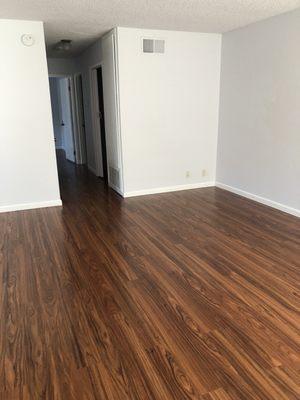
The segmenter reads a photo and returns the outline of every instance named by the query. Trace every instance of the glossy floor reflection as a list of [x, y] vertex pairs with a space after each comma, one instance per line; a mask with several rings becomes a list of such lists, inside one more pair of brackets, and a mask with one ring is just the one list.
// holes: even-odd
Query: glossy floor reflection
[[0, 327], [0, 400], [71, 399], [145, 400], [188, 399], [219, 400], [279, 400], [300, 398], [300, 316], [300, 279], [300, 220], [296, 218], [215, 188], [211, 188], [133, 198], [124, 200], [92, 175], [85, 167], [76, 167], [59, 154], [60, 178], [63, 207], [0, 214], [0, 276], [1, 310]]

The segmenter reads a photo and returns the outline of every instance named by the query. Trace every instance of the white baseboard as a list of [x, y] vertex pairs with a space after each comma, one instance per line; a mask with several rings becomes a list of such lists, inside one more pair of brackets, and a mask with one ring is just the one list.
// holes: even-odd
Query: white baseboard
[[123, 197], [127, 198], [130, 197], [140, 196], [152, 194], [166, 193], [169, 192], [181, 191], [195, 189], [210, 187], [211, 187], [215, 186], [215, 182], [204, 182], [200, 183], [188, 184], [174, 186], [164, 187], [155, 188], [143, 190], [133, 191], [129, 192], [125, 192]]
[[234, 187], [218, 182], [216, 182], [216, 186], [220, 188], [231, 192], [247, 198], [263, 204], [279, 210], [288, 213], [297, 217], [300, 217], [300, 210], [290, 207], [280, 203], [274, 201], [254, 194], [250, 193]]
[[0, 213], [16, 211], [34, 209], [40, 208], [44, 208], [58, 206], [62, 206], [62, 202], [59, 198], [59, 200], [46, 201], [42, 202], [27, 203], [21, 204], [17, 204], [5, 206], [0, 206]]

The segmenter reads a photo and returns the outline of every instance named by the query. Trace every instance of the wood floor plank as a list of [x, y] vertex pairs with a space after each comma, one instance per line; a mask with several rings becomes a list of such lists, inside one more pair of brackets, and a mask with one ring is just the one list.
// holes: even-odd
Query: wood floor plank
[[0, 214], [0, 400], [174, 400], [194, 399], [202, 400], [300, 400], [300, 219], [216, 188], [211, 188], [123, 199], [90, 173], [85, 166], [76, 166], [64, 159], [63, 153], [59, 150], [58, 159], [63, 207]]

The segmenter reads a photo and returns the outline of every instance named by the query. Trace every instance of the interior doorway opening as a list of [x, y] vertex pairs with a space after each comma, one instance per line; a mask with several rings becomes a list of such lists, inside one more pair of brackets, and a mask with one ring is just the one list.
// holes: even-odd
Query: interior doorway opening
[[83, 100], [82, 81], [81, 75], [77, 75], [73, 77], [49, 76], [49, 82], [52, 111], [55, 144], [56, 150], [62, 150], [67, 160], [73, 163], [80, 164], [86, 164], [87, 160], [86, 143], [85, 126]]
[[104, 102], [103, 75], [102, 65], [97, 65], [91, 69], [92, 101], [92, 112], [93, 122], [94, 142], [95, 153], [96, 169], [96, 175], [102, 178], [106, 184], [108, 184], [109, 176], [108, 165], [107, 144]]
[[103, 178], [106, 183], [108, 183], [108, 177], [107, 156], [106, 141], [105, 124], [104, 105], [103, 84], [102, 67], [100, 66], [96, 69], [97, 74], [97, 78], [98, 100], [98, 112], [100, 129], [101, 141], [102, 164], [103, 170]]

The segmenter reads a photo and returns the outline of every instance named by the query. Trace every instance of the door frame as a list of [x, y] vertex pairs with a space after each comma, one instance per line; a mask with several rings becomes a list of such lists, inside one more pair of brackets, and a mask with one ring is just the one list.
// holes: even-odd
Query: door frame
[[[84, 108], [83, 89], [83, 85], [81, 89], [82, 93], [82, 110], [80, 110], [80, 103], [79, 98], [80, 94], [77, 85], [77, 79], [81, 79], [81, 86], [83, 81], [82, 73], [77, 73], [70, 77], [70, 93], [72, 114], [73, 124], [73, 132], [75, 153], [76, 164], [87, 164], [86, 134], [86, 127], [84, 115]], [[84, 134], [82, 134], [81, 119], [81, 113], [83, 113], [82, 117], [85, 126], [84, 129]]]
[[[94, 143], [95, 161], [96, 167], [95, 171], [97, 176], [104, 177], [103, 168], [102, 148], [101, 131], [101, 127], [97, 113], [99, 107], [98, 86], [97, 70], [100, 66], [103, 72], [103, 64], [104, 63], [100, 62], [90, 67], [89, 68], [89, 76], [91, 99], [91, 104], [92, 126]], [[107, 166], [108, 182], [109, 180], [109, 176], [108, 159], [107, 161]]]

